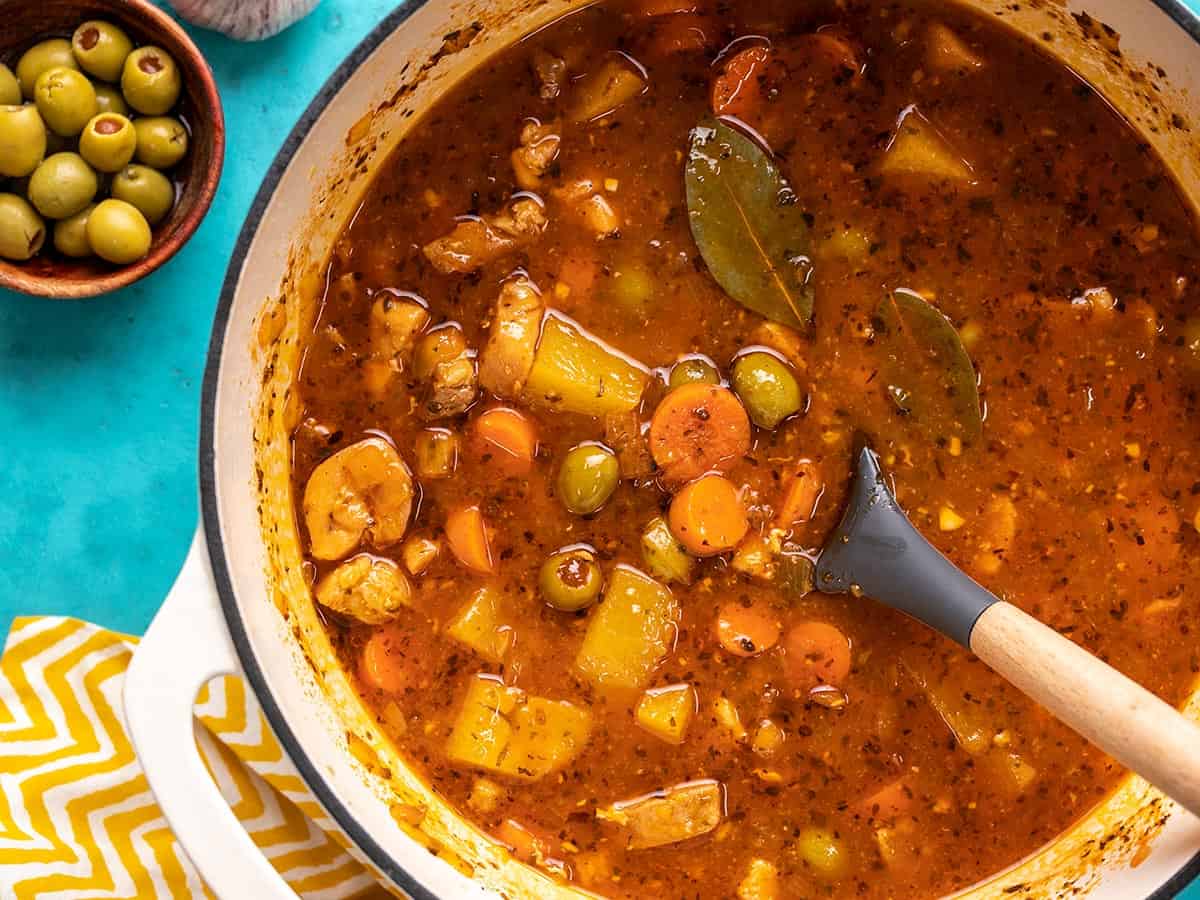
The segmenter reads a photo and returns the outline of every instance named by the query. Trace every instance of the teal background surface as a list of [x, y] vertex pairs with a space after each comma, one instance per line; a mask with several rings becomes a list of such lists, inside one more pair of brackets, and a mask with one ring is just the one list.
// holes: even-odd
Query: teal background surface
[[[283, 34], [260, 44], [239, 44], [210, 32], [188, 28], [213, 67], [223, 99], [228, 134], [225, 169], [215, 203], [195, 237], [172, 261], [144, 281], [112, 295], [84, 301], [53, 302], [0, 291], [0, 635], [14, 615], [69, 614], [129, 633], [143, 631], [172, 583], [198, 521], [197, 452], [199, 393], [212, 316], [229, 256], [247, 210], [275, 154], [301, 112], [343, 57], [395, 5], [394, 0], [325, 0], [312, 15]], [[1200, 883], [1182, 894], [1188, 900], [1200, 900]]]

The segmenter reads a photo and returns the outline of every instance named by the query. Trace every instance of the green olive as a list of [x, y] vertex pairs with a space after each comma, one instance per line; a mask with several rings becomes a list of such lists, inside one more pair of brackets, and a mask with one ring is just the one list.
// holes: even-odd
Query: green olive
[[612, 299], [625, 312], [643, 316], [654, 293], [655, 283], [654, 277], [645, 266], [635, 261], [618, 264], [611, 275], [610, 286]]
[[0, 257], [16, 261], [26, 261], [39, 251], [43, 244], [46, 231], [44, 223], [32, 206], [23, 198], [15, 194], [0, 193]]
[[37, 80], [42, 73], [53, 68], [65, 68], [78, 70], [78, 64], [71, 49], [70, 43], [64, 39], [50, 39], [34, 45], [21, 56], [17, 64], [16, 75], [25, 99], [33, 100]]
[[158, 169], [167, 169], [179, 162], [187, 152], [189, 141], [187, 131], [179, 120], [168, 117], [152, 117], [133, 120], [137, 138], [136, 158], [141, 162]]
[[557, 481], [558, 494], [567, 510], [578, 515], [586, 515], [596, 512], [606, 503], [618, 486], [620, 479], [619, 463], [614, 453], [602, 445], [594, 443], [584, 443], [572, 448], [563, 459]]
[[74, 215], [59, 221], [55, 225], [53, 231], [53, 244], [56, 250], [66, 256], [74, 258], [81, 258], [93, 255], [92, 248], [87, 236], [86, 227], [89, 216], [95, 208], [95, 204], [90, 204], [82, 210]]
[[576, 548], [559, 551], [550, 556], [541, 567], [539, 575], [539, 587], [544, 602], [556, 609], [569, 612], [575, 612], [586, 608], [596, 601], [602, 588], [602, 573], [594, 556], [588, 549]]
[[57, 134], [66, 137], [78, 135], [97, 112], [97, 105], [94, 87], [87, 77], [74, 69], [58, 67], [44, 71], [38, 78], [35, 88], [35, 101], [39, 112], [48, 127]]
[[33, 172], [44, 158], [47, 144], [47, 133], [43, 122], [34, 105], [30, 104], [25, 106], [9, 105], [0, 106], [0, 177], [22, 178]]
[[91, 75], [106, 82], [116, 82], [120, 79], [126, 58], [133, 51], [133, 43], [124, 31], [115, 25], [103, 21], [91, 20], [80, 24], [73, 34], [71, 45], [74, 55], [82, 69]]
[[129, 117], [130, 110], [119, 90], [104, 84], [96, 84], [94, 87], [96, 94], [97, 107], [98, 113], [112, 113]]
[[413, 374], [419, 379], [427, 379], [439, 363], [450, 361], [461, 355], [466, 349], [466, 342], [461, 328], [457, 325], [447, 325], [429, 332], [417, 342], [413, 356]]
[[92, 201], [99, 189], [99, 179], [94, 170], [77, 153], [59, 152], [45, 159], [35, 170], [30, 178], [28, 189], [29, 200], [43, 216], [53, 219], [64, 219], [80, 211]]
[[126, 117], [112, 113], [97, 115], [88, 122], [80, 136], [79, 152], [88, 163], [100, 172], [111, 173], [124, 168], [132, 159], [136, 148], [137, 138], [133, 125]]
[[120, 265], [132, 263], [149, 253], [152, 237], [150, 228], [145, 218], [133, 205], [121, 200], [107, 199], [97, 205], [88, 218], [86, 226], [87, 237], [95, 254], [108, 262]]
[[147, 116], [160, 116], [171, 110], [178, 100], [181, 90], [181, 77], [175, 62], [166, 51], [154, 46], [144, 46], [130, 52], [124, 62], [121, 77], [121, 88], [126, 100], [133, 109]]
[[22, 96], [19, 84], [11, 69], [6, 65], [0, 62], [0, 105], [20, 105], [22, 101]]
[[803, 394], [796, 378], [787, 364], [773, 354], [765, 350], [755, 350], [738, 357], [732, 368], [732, 387], [745, 406], [750, 419], [760, 427], [772, 429], [785, 419], [801, 410], [803, 403]]
[[668, 380], [669, 387], [673, 389], [691, 383], [719, 384], [721, 380], [719, 371], [714, 363], [706, 357], [697, 355], [681, 358], [672, 366]]
[[140, 211], [151, 225], [155, 225], [164, 219], [173, 207], [176, 199], [174, 186], [168, 178], [156, 170], [142, 165], [134, 164], [127, 166], [112, 179], [110, 190], [113, 197], [130, 203]]
[[816, 871], [818, 875], [831, 879], [839, 877], [845, 870], [848, 862], [847, 853], [839, 839], [828, 829], [813, 827], [806, 827], [801, 831], [797, 841], [800, 854], [804, 861]]

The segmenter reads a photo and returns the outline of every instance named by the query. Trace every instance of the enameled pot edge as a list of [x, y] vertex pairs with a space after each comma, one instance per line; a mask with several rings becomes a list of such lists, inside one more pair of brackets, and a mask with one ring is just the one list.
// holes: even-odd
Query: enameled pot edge
[[[218, 383], [226, 329], [245, 261], [263, 216], [279, 182], [308, 133], [340, 89], [372, 52], [411, 16], [427, 4], [429, 0], [407, 0], [386, 16], [347, 56], [321, 88], [289, 134], [271, 164], [245, 220], [232, 253], [215, 314], [202, 389], [199, 458], [202, 521], [216, 586], [231, 638], [246, 675], [276, 736], [315, 796], [372, 863], [413, 898], [436, 900], [436, 896], [424, 887], [361, 826], [311, 760], [271, 694], [267, 680], [252, 649], [248, 631], [237, 602], [222, 539], [216, 484], [216, 419]], [[1177, 895], [1200, 871], [1200, 853], [1196, 854], [1165, 882], [1146, 896], [1152, 900], [1166, 900]], [[1152, 1], [1200, 46], [1200, 17], [1177, 0]]]

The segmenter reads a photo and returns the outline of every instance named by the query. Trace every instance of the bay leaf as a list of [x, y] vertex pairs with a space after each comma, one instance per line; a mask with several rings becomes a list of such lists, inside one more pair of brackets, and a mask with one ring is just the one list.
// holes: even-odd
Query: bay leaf
[[910, 415], [932, 439], [958, 437], [965, 441], [976, 441], [982, 433], [982, 416], [975, 369], [955, 327], [940, 311], [915, 292], [898, 289], [882, 300], [877, 310], [877, 343], [884, 349], [885, 361], [882, 373], [888, 393], [899, 408]]
[[813, 307], [809, 230], [795, 194], [768, 154], [755, 142], [727, 122], [709, 117], [693, 129], [685, 169], [686, 197], [691, 231], [706, 265], [722, 289], [743, 306], [771, 320], [794, 327], [801, 327], [811, 319]]

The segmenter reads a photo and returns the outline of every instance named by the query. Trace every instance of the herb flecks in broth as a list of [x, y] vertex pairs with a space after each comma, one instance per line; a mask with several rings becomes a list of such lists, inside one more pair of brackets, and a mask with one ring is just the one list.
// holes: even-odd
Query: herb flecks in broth
[[[294, 475], [316, 588], [334, 645], [388, 734], [439, 794], [525, 861], [601, 895], [624, 898], [940, 897], [1023, 859], [1084, 814], [1116, 784], [1118, 768], [951, 642], [867, 599], [814, 593], [811, 558], [839, 517], [858, 431], [869, 432], [908, 514], [943, 552], [978, 579], [1172, 701], [1182, 699], [1200, 667], [1193, 626], [1200, 611], [1200, 537], [1196, 536], [1200, 359], [1197, 229], [1161, 164], [1090, 88], [1006, 29], [949, 5], [766, 1], [724, 4], [631, 0], [583, 8], [511, 48], [446, 94], [405, 137], [334, 250], [319, 328], [309, 337], [296, 391], [305, 412], [294, 434]], [[693, 226], [687, 173], [698, 121], [747, 143], [740, 176], [764, 198], [752, 234], [796, 290], [760, 309], [739, 296]], [[747, 234], [720, 236], [731, 268], [769, 274]], [[975, 368], [988, 406], [981, 433]], [[796, 202], [766, 202], [786, 184]]]

